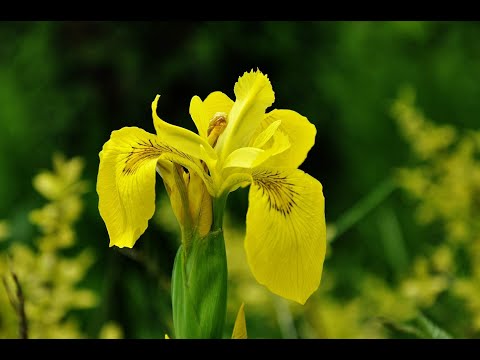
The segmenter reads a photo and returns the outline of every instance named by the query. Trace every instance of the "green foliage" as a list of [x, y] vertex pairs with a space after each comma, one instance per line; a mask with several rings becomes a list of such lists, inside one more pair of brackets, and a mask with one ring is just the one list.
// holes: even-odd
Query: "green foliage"
[[417, 202], [416, 217], [420, 224], [436, 226], [441, 229], [441, 238], [425, 243], [431, 247], [425, 250], [426, 256], [417, 256], [414, 265], [416, 279], [404, 283], [404, 287], [422, 306], [431, 307], [438, 299], [440, 308], [447, 305], [438, 296], [443, 293], [452, 298], [456, 307], [464, 307], [468, 317], [462, 322], [456, 322], [453, 326], [458, 336], [465, 337], [478, 336], [480, 330], [478, 293], [480, 289], [478, 285], [480, 236], [480, 198], [480, 131], [476, 130], [459, 131], [448, 125], [437, 125], [424, 117], [414, 106], [414, 92], [410, 89], [403, 92], [393, 106], [393, 112], [400, 127], [419, 160], [414, 167], [398, 169], [398, 183]]
[[[68, 256], [62, 251], [71, 248], [76, 242], [74, 225], [80, 217], [83, 209], [82, 195], [87, 189], [87, 183], [80, 178], [83, 167], [83, 160], [77, 157], [67, 161], [62, 155], [55, 154], [53, 158], [54, 171], [42, 171], [33, 178], [34, 188], [49, 201], [46, 205], [30, 212], [30, 221], [39, 228], [41, 235], [34, 240], [34, 248], [14, 241], [1, 255], [0, 268], [6, 290], [0, 292], [0, 315], [2, 319], [0, 330], [0, 338], [13, 338], [18, 335], [16, 329], [20, 327], [20, 336], [31, 338], [81, 338], [85, 336], [75, 316], [72, 316], [72, 309], [90, 309], [98, 304], [98, 298], [94, 291], [82, 287], [81, 283], [94, 260], [91, 250], [85, 249], [72, 256]], [[112, 331], [107, 329], [103, 336], [111, 336]], [[14, 305], [13, 310], [8, 302]]]

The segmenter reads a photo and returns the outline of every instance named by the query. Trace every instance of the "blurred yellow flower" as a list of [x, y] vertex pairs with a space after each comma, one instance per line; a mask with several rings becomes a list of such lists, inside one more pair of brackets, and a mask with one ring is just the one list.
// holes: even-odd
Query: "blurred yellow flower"
[[[83, 160], [79, 158], [67, 159], [59, 154], [55, 154], [53, 159], [54, 167], [53, 171], [42, 171], [34, 177], [33, 183], [36, 190], [50, 201], [41, 208], [31, 211], [29, 220], [39, 228], [41, 235], [35, 239], [33, 247], [14, 241], [8, 249], [9, 258], [0, 257], [0, 271], [3, 276], [13, 271], [18, 279], [23, 293], [25, 314], [27, 321], [29, 338], [80, 338], [85, 337], [75, 319], [71, 314], [71, 310], [93, 308], [98, 302], [97, 295], [91, 290], [77, 287], [93, 263], [93, 254], [88, 250], [84, 250], [74, 256], [68, 257], [59, 250], [71, 247], [75, 244], [75, 231], [74, 226], [82, 213], [83, 207], [81, 196], [87, 189], [86, 182], [80, 179], [83, 168]], [[18, 320], [11, 316], [18, 315], [6, 301], [3, 291], [0, 291], [0, 337], [9, 338], [18, 336], [16, 329]]]
[[411, 276], [403, 280], [400, 288], [403, 294], [412, 300], [421, 308], [428, 308], [435, 304], [440, 294], [446, 291], [463, 301], [468, 312], [472, 331], [480, 331], [480, 303], [478, 295], [480, 291], [480, 223], [480, 131], [469, 130], [461, 132], [449, 125], [438, 125], [429, 120], [414, 107], [415, 93], [410, 89], [403, 91], [393, 105], [393, 112], [396, 120], [419, 161], [415, 167], [399, 169], [397, 179], [400, 186], [419, 202], [416, 213], [418, 222], [422, 224], [435, 223], [441, 225], [444, 232], [443, 243], [430, 252], [430, 256], [416, 256]]
[[10, 237], [10, 228], [9, 223], [5, 220], [0, 220], [0, 243], [9, 237]]
[[102, 339], [122, 339], [124, 336], [122, 328], [116, 323], [112, 321], [105, 323], [102, 327], [99, 334], [99, 338]]

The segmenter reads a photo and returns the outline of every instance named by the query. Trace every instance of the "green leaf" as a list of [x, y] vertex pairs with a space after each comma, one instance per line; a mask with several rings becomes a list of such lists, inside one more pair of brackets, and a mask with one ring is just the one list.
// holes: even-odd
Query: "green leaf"
[[437, 339], [452, 339], [451, 335], [434, 323], [423, 314], [419, 313], [417, 317], [413, 321], [406, 323], [400, 323], [381, 317], [377, 318], [382, 324], [394, 337], [405, 338]]
[[452, 336], [449, 334], [444, 330], [434, 323], [424, 315], [420, 313], [418, 317], [417, 318], [417, 323], [420, 330], [427, 335], [428, 338], [435, 339], [452, 339]]
[[396, 322], [390, 319], [382, 318], [384, 317], [379, 317], [377, 320], [387, 329], [390, 334], [389, 336], [395, 338], [425, 338], [424, 334], [416, 327], [409, 324]]
[[179, 339], [204, 338], [209, 339], [222, 337], [226, 314], [227, 286], [227, 269], [226, 254], [222, 229], [210, 232], [205, 238], [195, 238], [187, 255], [181, 245], [178, 251], [175, 260], [172, 278], [172, 302], [175, 337]]

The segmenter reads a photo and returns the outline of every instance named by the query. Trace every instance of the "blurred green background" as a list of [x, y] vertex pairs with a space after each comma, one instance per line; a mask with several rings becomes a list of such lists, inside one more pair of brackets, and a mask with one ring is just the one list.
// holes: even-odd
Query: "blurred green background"
[[[0, 243], [0, 250], [6, 252], [13, 243], [33, 244], [39, 232], [29, 219], [29, 213], [47, 201], [32, 187], [32, 178], [42, 170], [52, 168], [52, 155], [59, 151], [69, 158], [80, 156], [86, 165], [81, 176], [88, 184], [88, 191], [83, 195], [84, 211], [75, 226], [76, 245], [61, 254], [69, 257], [89, 247], [95, 260], [78, 287], [92, 289], [98, 296], [97, 304], [87, 309], [75, 309], [64, 315], [76, 318], [83, 337], [98, 337], [104, 323], [114, 321], [126, 338], [163, 338], [171, 329], [169, 279], [178, 243], [175, 226], [165, 226], [169, 206], [158, 213], [131, 253], [109, 248], [108, 234], [98, 211], [95, 187], [99, 161], [98, 154], [111, 132], [125, 126], [137, 126], [154, 133], [150, 105], [156, 94], [160, 94], [158, 113], [164, 120], [194, 130], [187, 108], [193, 95], [204, 97], [218, 89], [233, 98], [233, 85], [244, 72], [258, 68], [269, 76], [276, 96], [274, 107], [296, 110], [317, 126], [316, 142], [301, 168], [324, 184], [327, 224], [338, 225], [353, 206], [391, 179], [397, 168], [415, 165], [415, 157], [392, 115], [392, 105], [406, 85], [416, 92], [415, 106], [437, 125], [450, 124], [460, 132], [479, 129], [480, 97], [480, 24], [476, 22], [328, 22], [294, 21], [130, 22], [0, 22], [0, 219], [9, 223], [9, 237]], [[232, 269], [232, 290], [232, 307], [227, 319], [226, 338], [230, 332], [240, 301], [246, 301], [247, 328], [250, 337], [412, 337], [421, 325], [394, 317], [400, 306], [394, 305], [389, 319], [370, 327], [373, 320], [386, 317], [380, 312], [388, 296], [402, 303], [398, 290], [391, 290], [369, 302], [367, 296], [381, 288], [396, 289], [414, 270], [418, 254], [429, 259], [436, 248], [447, 242], [441, 221], [423, 225], [414, 215], [417, 203], [404, 190], [391, 190], [377, 204], [331, 243], [320, 288], [303, 308], [269, 295], [268, 300], [255, 302], [256, 297], [266, 296], [261, 286], [248, 277], [249, 287], [240, 287]], [[422, 310], [422, 321], [455, 337], [477, 337], [480, 327], [468, 322], [480, 312], [465, 299], [453, 296], [448, 282], [428, 305], [414, 305]], [[244, 257], [241, 237], [247, 206], [247, 190], [239, 190], [228, 197], [229, 223], [238, 233], [236, 256]], [[463, 244], [452, 249], [454, 261], [465, 261], [464, 271], [447, 273], [450, 280], [459, 276], [476, 279], [468, 255], [471, 248]], [[159, 202], [166, 193], [158, 180], [157, 193]], [[6, 307], [0, 310], [0, 327], [2, 316], [13, 309]], [[472, 158], [478, 165], [478, 152]]]

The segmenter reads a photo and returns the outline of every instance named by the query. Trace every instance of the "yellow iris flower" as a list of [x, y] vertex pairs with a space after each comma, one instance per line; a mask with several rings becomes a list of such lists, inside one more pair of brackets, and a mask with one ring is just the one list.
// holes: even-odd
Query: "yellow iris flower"
[[[132, 247], [146, 229], [155, 209], [155, 184], [156, 170], [160, 173], [169, 192], [173, 208], [180, 222], [198, 218], [190, 225], [203, 235], [209, 232], [212, 219], [211, 207], [212, 200], [224, 198], [232, 191], [250, 184], [246, 229], [245, 246], [248, 263], [256, 279], [274, 293], [302, 304], [319, 287], [326, 247], [326, 234], [323, 191], [321, 183], [298, 168], [315, 142], [316, 128], [307, 118], [292, 110], [274, 109], [266, 114], [266, 109], [274, 103], [274, 93], [268, 77], [257, 69], [240, 76], [234, 87], [235, 102], [222, 92], [213, 92], [203, 101], [195, 95], [190, 102], [190, 114], [198, 130], [198, 134], [166, 122], [159, 118], [156, 111], [159, 96], [152, 102], [152, 113], [156, 136], [136, 127], [125, 127], [112, 133], [99, 155], [100, 161], [97, 184], [99, 199], [99, 210], [108, 230], [111, 246]], [[185, 201], [198, 204], [188, 209], [184, 207]]]

